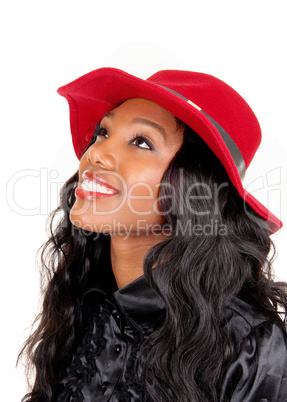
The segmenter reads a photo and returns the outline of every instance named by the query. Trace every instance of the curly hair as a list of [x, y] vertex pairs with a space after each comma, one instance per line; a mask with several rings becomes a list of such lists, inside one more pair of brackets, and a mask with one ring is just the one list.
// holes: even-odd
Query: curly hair
[[[286, 315], [287, 307], [287, 283], [273, 281], [271, 264], [275, 254], [275, 248], [270, 238], [268, 224], [246, 204], [230, 181], [224, 167], [200, 137], [190, 128], [185, 126], [183, 143], [163, 176], [159, 196], [160, 207], [171, 230], [167, 239], [156, 245], [148, 252], [144, 261], [144, 274], [149, 284], [162, 298], [166, 307], [165, 322], [145, 340], [141, 346], [137, 362], [145, 387], [153, 400], [168, 401], [216, 401], [224, 372], [237, 355], [237, 346], [225, 326], [223, 311], [229, 299], [236, 295], [246, 297], [253, 306], [281, 325], [283, 321], [279, 309]], [[23, 401], [52, 401], [52, 388], [65, 380], [65, 370], [71, 359], [73, 348], [79, 339], [80, 313], [79, 301], [92, 278], [94, 269], [101, 266], [101, 261], [109, 257], [110, 238], [100, 233], [94, 235], [72, 225], [69, 218], [69, 212], [75, 201], [74, 191], [78, 181], [78, 171], [61, 188], [60, 205], [49, 215], [50, 237], [42, 247], [41, 258], [43, 269], [43, 308], [35, 322], [37, 326], [24, 345], [19, 358], [25, 353], [28, 358], [28, 370], [34, 367], [35, 377], [31, 392], [25, 395]], [[53, 227], [59, 214], [60, 218]]]

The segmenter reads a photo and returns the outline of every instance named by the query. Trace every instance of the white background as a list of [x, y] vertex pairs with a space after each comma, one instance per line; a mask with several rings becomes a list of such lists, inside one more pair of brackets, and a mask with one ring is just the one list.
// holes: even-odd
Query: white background
[[[18, 402], [25, 392], [25, 384], [22, 367], [15, 368], [16, 357], [22, 343], [26, 339], [38, 305], [39, 293], [38, 270], [35, 259], [37, 249], [46, 241], [45, 224], [47, 213], [56, 206], [59, 187], [77, 170], [78, 162], [71, 145], [66, 100], [55, 93], [57, 88], [94, 69], [105, 66], [117, 67], [144, 78], [161, 69], [173, 68], [205, 72], [222, 79], [237, 90], [247, 100], [260, 121], [263, 133], [262, 145], [255, 157], [245, 180], [245, 186], [286, 223], [286, 180], [287, 176], [286, 111], [287, 67], [286, 46], [287, 32], [285, 0], [197, 1], [114, 1], [34, 0], [16, 1], [2, 2], [0, 13], [1, 45], [1, 187], [1, 243], [2, 247], [1, 300], [1, 400]], [[275, 264], [276, 275], [286, 281], [286, 228], [273, 236], [280, 254]]]

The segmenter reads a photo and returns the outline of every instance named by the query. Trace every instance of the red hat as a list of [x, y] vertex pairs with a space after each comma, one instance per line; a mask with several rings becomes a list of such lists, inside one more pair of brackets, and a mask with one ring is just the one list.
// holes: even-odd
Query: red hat
[[154, 102], [170, 112], [189, 126], [202, 138], [222, 163], [226, 170], [230, 179], [243, 199], [261, 216], [270, 223], [270, 230], [272, 234], [282, 227], [282, 222], [248, 192], [243, 188], [242, 181], [246, 170], [254, 156], [261, 141], [261, 130], [257, 119], [250, 107], [238, 93], [224, 82], [210, 75], [194, 72], [175, 70], [165, 70], [157, 72], [146, 80], [141, 79], [115, 68], [99, 68], [58, 89], [58, 93], [67, 99], [70, 107], [70, 121], [73, 144], [76, 154], [79, 160], [83, 151], [90, 141], [96, 125], [101, 119], [105, 113], [116, 107], [119, 103], [131, 98], [143, 98]]

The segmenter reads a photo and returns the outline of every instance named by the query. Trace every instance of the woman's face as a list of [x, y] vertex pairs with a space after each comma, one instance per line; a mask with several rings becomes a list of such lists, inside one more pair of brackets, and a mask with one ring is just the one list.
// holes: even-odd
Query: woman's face
[[76, 226], [89, 231], [122, 235], [127, 236], [159, 232], [164, 221], [158, 203], [159, 188], [164, 172], [183, 142], [183, 128], [179, 128], [173, 115], [158, 105], [148, 100], [135, 98], [128, 100], [104, 116], [100, 124], [100, 128], [96, 139], [86, 152], [81, 159], [79, 167], [79, 183], [75, 193], [76, 200], [70, 212], [70, 220]]

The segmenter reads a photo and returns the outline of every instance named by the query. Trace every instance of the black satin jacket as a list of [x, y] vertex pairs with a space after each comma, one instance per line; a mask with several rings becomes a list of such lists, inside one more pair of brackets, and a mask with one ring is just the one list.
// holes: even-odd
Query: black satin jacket
[[[153, 289], [149, 287], [143, 276], [136, 280], [123, 288], [115, 291], [105, 291], [102, 284], [98, 284], [87, 291], [82, 300], [82, 309], [84, 316], [85, 327], [82, 340], [74, 352], [72, 360], [67, 372], [71, 379], [55, 391], [53, 401], [62, 402], [89, 402], [152, 401], [142, 385], [137, 382], [134, 370], [134, 365], [139, 347], [149, 332], [159, 326], [165, 314], [165, 308], [161, 299]], [[273, 402], [287, 402], [287, 334], [284, 329], [257, 312], [247, 302], [235, 297], [228, 305], [226, 312], [229, 328], [240, 348], [240, 353], [225, 373], [220, 392], [219, 401], [246, 402], [264, 401]]]

